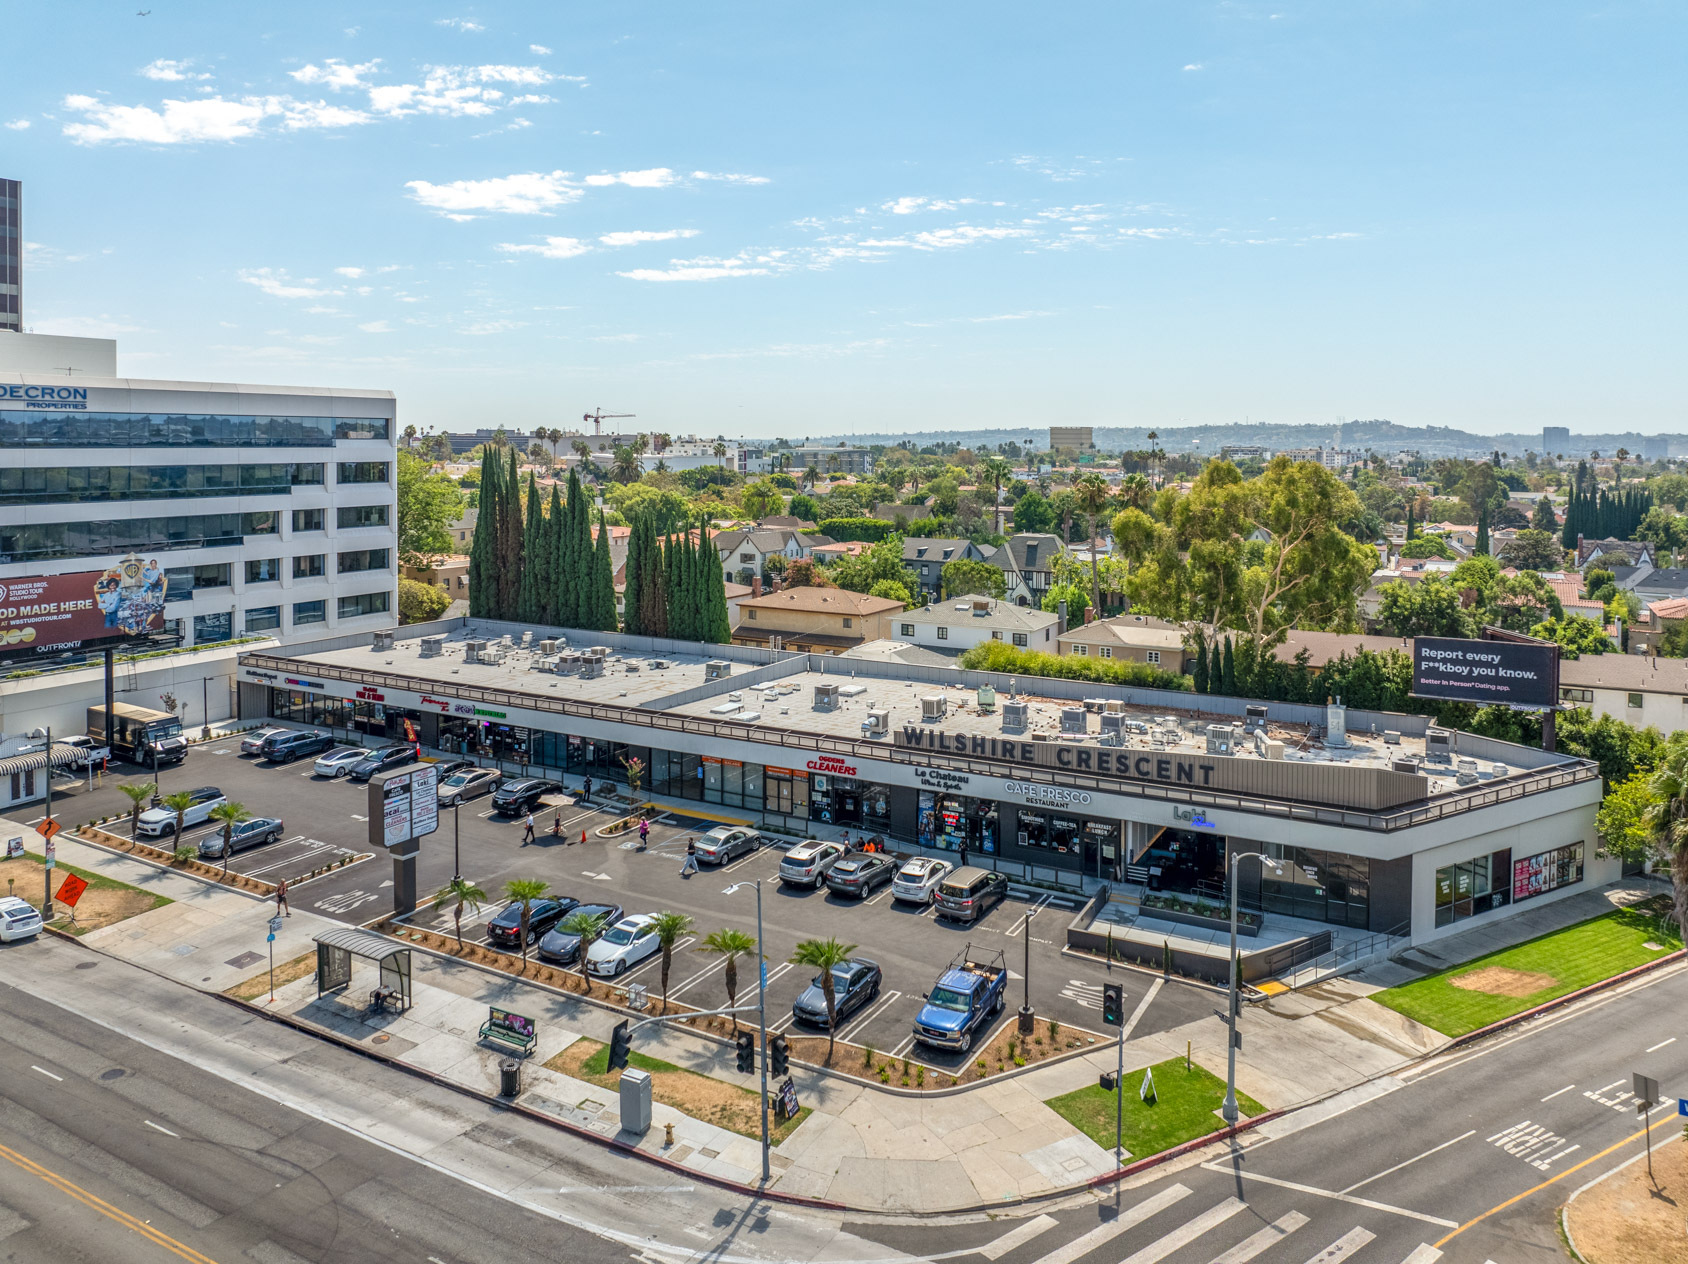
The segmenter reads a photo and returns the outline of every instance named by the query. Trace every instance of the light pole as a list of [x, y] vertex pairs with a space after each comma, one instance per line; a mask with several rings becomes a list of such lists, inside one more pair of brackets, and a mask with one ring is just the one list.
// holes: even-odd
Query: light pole
[[460, 820], [459, 811], [461, 804], [461, 794], [453, 801], [454, 839], [454, 882], [461, 878], [459, 842], [460, 844]]
[[1241, 860], [1252, 857], [1260, 860], [1263, 866], [1271, 866], [1274, 872], [1281, 875], [1283, 871], [1282, 862], [1257, 852], [1234, 853], [1230, 862], [1230, 925], [1228, 967], [1229, 984], [1228, 995], [1228, 1048], [1226, 1092], [1221, 1112], [1224, 1123], [1234, 1127], [1239, 1116], [1235, 1092], [1237, 1036], [1238, 983], [1237, 944], [1238, 900], [1238, 865]]
[[764, 954], [762, 910], [762, 881], [758, 879], [738, 882], [725, 889], [724, 893], [731, 895], [745, 885], [754, 886], [756, 894], [757, 920], [756, 948], [758, 968], [758, 1013], [761, 1053], [760, 1070], [762, 1180], [766, 1184], [771, 1178], [770, 1143], [768, 1098], [768, 1042], [766, 1008], [766, 991], [767, 973]]
[[[46, 729], [36, 729], [31, 732], [30, 737], [44, 736], [47, 762], [45, 772], [45, 807], [43, 825], [52, 821], [52, 778], [53, 766], [51, 730], [49, 725]], [[51, 921], [53, 914], [52, 885], [52, 866], [50, 862], [44, 866], [44, 893], [42, 916], [44, 922]], [[51, 848], [51, 835], [53, 831], [48, 830], [47, 848]]]
[[1034, 1030], [1035, 1014], [1029, 1000], [1030, 927], [1036, 908], [1028, 907], [1021, 933], [1024, 939], [1023, 1003], [1018, 1016], [1018, 1031], [1021, 1036], [1030, 1036]]

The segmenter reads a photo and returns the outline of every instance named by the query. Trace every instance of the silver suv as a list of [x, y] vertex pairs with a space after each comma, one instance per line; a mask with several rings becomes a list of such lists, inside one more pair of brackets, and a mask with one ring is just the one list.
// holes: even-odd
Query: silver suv
[[781, 860], [778, 876], [781, 882], [790, 885], [818, 888], [824, 881], [828, 871], [848, 852], [843, 843], [811, 839], [794, 846]]

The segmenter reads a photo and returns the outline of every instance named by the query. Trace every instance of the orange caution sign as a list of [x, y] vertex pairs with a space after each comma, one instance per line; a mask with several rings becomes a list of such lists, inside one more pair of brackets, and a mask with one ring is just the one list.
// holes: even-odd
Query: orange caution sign
[[75, 906], [81, 896], [87, 888], [88, 884], [84, 879], [74, 874], [67, 874], [55, 894], [55, 900], [71, 907]]
[[44, 840], [51, 840], [62, 828], [57, 821], [49, 819], [44, 821], [37, 827], [37, 831]]

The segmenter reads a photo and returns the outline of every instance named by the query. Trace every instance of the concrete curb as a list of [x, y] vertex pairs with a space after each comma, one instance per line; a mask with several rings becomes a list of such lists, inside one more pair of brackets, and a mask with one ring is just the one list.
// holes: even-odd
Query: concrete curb
[[1507, 1017], [1459, 1037], [1452, 1038], [1449, 1044], [1430, 1056], [1435, 1056], [1477, 1041], [1581, 999], [1659, 969], [1668, 964], [1688, 959], [1688, 947], [1667, 954], [1652, 961], [1576, 990], [1532, 1008]]

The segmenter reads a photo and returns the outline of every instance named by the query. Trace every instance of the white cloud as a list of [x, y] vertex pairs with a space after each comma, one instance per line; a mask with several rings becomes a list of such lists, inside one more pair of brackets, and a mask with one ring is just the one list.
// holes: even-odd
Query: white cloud
[[880, 209], [893, 214], [903, 215], [921, 212], [934, 212], [955, 210], [962, 206], [975, 204], [978, 199], [968, 198], [949, 200], [941, 200], [918, 196], [907, 196], [882, 204]]
[[968, 323], [992, 323], [1042, 318], [1054, 315], [1051, 311], [1029, 310], [1020, 312], [987, 316], [968, 318]]
[[619, 272], [619, 276], [632, 280], [655, 282], [698, 281], [769, 275], [788, 266], [779, 264], [778, 257], [782, 252], [771, 252], [755, 258], [748, 258], [744, 255], [727, 258], [703, 258], [670, 261], [671, 266], [665, 269], [638, 269]]
[[496, 248], [502, 252], [516, 254], [528, 253], [551, 259], [566, 259], [589, 253], [592, 247], [576, 238], [563, 236], [547, 236], [541, 244], [520, 244], [502, 243]]
[[578, 200], [583, 194], [568, 178], [569, 172], [555, 171], [547, 174], [532, 172], [482, 180], [460, 180], [443, 185], [421, 180], [406, 182], [418, 203], [449, 215], [464, 216], [476, 211], [502, 213], [542, 213], [554, 207]]
[[677, 229], [660, 231], [636, 230], [613, 232], [601, 235], [598, 240], [604, 245], [618, 247], [650, 242], [657, 242], [697, 236], [699, 230], [691, 229]]
[[735, 173], [715, 173], [703, 171], [693, 171], [690, 177], [696, 180], [715, 181], [748, 185], [759, 185], [771, 183], [767, 177]]
[[315, 278], [306, 278], [301, 281], [292, 280], [283, 269], [262, 268], [242, 270], [239, 274], [241, 280], [258, 288], [271, 297], [292, 299], [325, 297], [336, 295], [338, 291], [321, 288]]
[[435, 25], [451, 28], [466, 33], [479, 33], [485, 30], [484, 26], [471, 20], [460, 18], [443, 18], [436, 20]]
[[39, 243], [26, 240], [23, 244], [23, 254], [24, 262], [36, 270], [67, 264], [81, 263], [92, 256], [88, 253], [72, 253]]
[[299, 130], [311, 128], [332, 128], [356, 125], [373, 121], [371, 116], [364, 112], [323, 102], [297, 102], [283, 97], [280, 101], [284, 129], [289, 130]]
[[471, 336], [489, 336], [512, 331], [524, 327], [528, 322], [507, 320], [486, 320], [465, 326], [460, 330], [463, 334]]
[[159, 81], [176, 82], [191, 80], [207, 80], [212, 77], [206, 73], [192, 73], [189, 68], [194, 64], [191, 60], [180, 60], [158, 59], [139, 69], [139, 74], [146, 78]]
[[362, 331], [368, 333], [383, 333], [394, 332], [386, 320], [377, 320], [359, 324], [358, 328]]
[[164, 100], [162, 112], [145, 106], [115, 106], [81, 94], [66, 97], [65, 108], [85, 114], [87, 122], [65, 124], [63, 133], [82, 145], [113, 141], [131, 141], [159, 144], [172, 144], [214, 140], [234, 140], [254, 134], [267, 114], [273, 112], [263, 98], [248, 98], [237, 101], [218, 96], [196, 101]]
[[339, 267], [333, 269], [336, 273], [351, 279], [358, 279], [365, 275], [367, 270], [363, 267], [351, 266]]
[[349, 64], [337, 58], [330, 58], [321, 66], [310, 64], [289, 72], [290, 76], [302, 84], [311, 85], [322, 84], [335, 91], [367, 87], [364, 76], [376, 70], [380, 64], [379, 59], [365, 63]]
[[[375, 111], [394, 117], [422, 113], [452, 116], [486, 116], [513, 102], [505, 100], [505, 92], [488, 84], [504, 84], [521, 87], [540, 86], [566, 77], [553, 75], [539, 67], [492, 64], [479, 66], [426, 66], [421, 84], [374, 85], [369, 87], [370, 105]], [[532, 94], [517, 99], [523, 103], [542, 103], [542, 99]]]
[[32, 124], [28, 119], [19, 119], [10, 121], [4, 125], [8, 130], [19, 131], [27, 130]]
[[615, 174], [602, 173], [585, 177], [585, 184], [593, 186], [608, 186], [618, 184], [642, 188], [661, 188], [670, 186], [676, 182], [677, 178], [674, 172], [667, 168], [657, 168], [635, 171], [627, 171]]
[[530, 44], [529, 49], [533, 54], [543, 56], [551, 55], [553, 49], [537, 44]]
[[1191, 63], [1183, 66], [1183, 71], [1188, 72], [1201, 71], [1205, 67], [1200, 63]]

